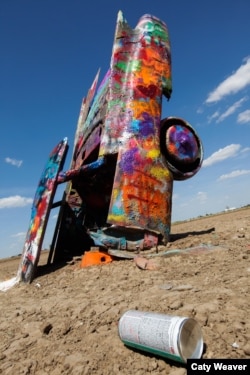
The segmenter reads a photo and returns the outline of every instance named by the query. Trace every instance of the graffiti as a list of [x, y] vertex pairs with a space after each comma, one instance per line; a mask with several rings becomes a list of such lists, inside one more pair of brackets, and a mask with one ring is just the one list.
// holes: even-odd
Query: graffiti
[[203, 157], [203, 151], [201, 142], [192, 126], [182, 119], [173, 117], [162, 119], [162, 103], [163, 97], [170, 100], [172, 89], [170, 40], [166, 24], [154, 16], [143, 15], [134, 29], [130, 28], [122, 13], [118, 12], [117, 22], [111, 59], [110, 68], [98, 88], [99, 70], [86, 98], [83, 99], [76, 131], [73, 154], [70, 169], [59, 174], [57, 183], [67, 182], [62, 206], [52, 245], [55, 261], [61, 258], [73, 248], [77, 248], [81, 253], [92, 244], [113, 248], [131, 249], [152, 247], [169, 241], [171, 222], [173, 180], [186, 180], [197, 173], [201, 166]]
[[37, 263], [38, 263], [41, 249], [51, 206], [55, 192], [57, 183], [57, 176], [66, 156], [68, 146], [67, 145], [67, 138], [65, 138], [52, 150], [50, 154], [44, 169], [40, 178], [33, 202], [29, 227], [27, 233], [21, 260], [18, 271], [18, 279], [28, 282], [31, 282], [35, 272]]

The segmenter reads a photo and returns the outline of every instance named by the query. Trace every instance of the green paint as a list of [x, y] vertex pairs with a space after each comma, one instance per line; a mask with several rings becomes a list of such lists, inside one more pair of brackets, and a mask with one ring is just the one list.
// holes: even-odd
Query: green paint
[[116, 63], [115, 68], [116, 68], [124, 72], [130, 72], [139, 71], [141, 68], [141, 61], [139, 60], [133, 60], [128, 62], [120, 61]]

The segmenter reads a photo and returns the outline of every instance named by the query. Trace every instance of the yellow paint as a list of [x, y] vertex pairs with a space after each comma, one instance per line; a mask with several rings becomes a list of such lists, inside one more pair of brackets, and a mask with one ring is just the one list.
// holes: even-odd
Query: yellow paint
[[147, 153], [147, 157], [154, 159], [157, 159], [160, 155], [160, 150], [158, 149], [152, 149]]
[[166, 168], [162, 168], [162, 166], [158, 166], [160, 165], [156, 166], [152, 166], [150, 169], [150, 174], [156, 178], [160, 180], [166, 179], [167, 180], [171, 178], [172, 178], [170, 171]]

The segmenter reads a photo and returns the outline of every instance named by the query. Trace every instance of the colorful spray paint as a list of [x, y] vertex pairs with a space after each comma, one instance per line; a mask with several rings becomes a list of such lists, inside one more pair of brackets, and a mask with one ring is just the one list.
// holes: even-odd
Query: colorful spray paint
[[44, 169], [40, 178], [33, 202], [29, 227], [27, 233], [17, 277], [20, 280], [27, 282], [31, 282], [34, 277], [39, 259], [43, 240], [51, 207], [52, 205], [57, 183], [57, 177], [59, 172], [63, 165], [68, 149], [67, 138], [65, 138], [52, 150], [47, 161]]
[[[134, 29], [130, 27], [120, 11], [117, 22], [110, 67], [98, 88], [99, 70], [86, 97], [82, 101], [75, 137], [70, 170], [60, 173], [68, 148], [66, 139], [59, 143], [51, 153], [39, 183], [32, 208], [31, 220], [24, 246], [22, 258], [17, 277], [14, 282], [21, 280], [32, 281], [39, 258], [50, 210], [54, 207], [61, 206], [51, 246], [48, 263], [58, 261], [76, 254], [81, 254], [92, 246], [101, 246], [107, 249], [130, 250], [147, 249], [169, 241], [171, 221], [173, 180], [186, 180], [198, 172], [202, 164], [203, 152], [201, 141], [192, 126], [182, 119], [174, 117], [162, 118], [162, 98], [170, 99], [172, 90], [170, 41], [166, 24], [154, 16], [143, 15]], [[61, 202], [53, 203], [53, 199], [57, 185], [68, 182]]]
[[146, 15], [142, 17], [135, 29], [131, 31], [121, 13], [119, 13], [111, 63], [111, 74], [109, 83], [108, 104], [106, 119], [100, 147], [100, 155], [117, 152], [118, 156], [110, 205], [107, 221], [113, 225], [122, 226], [133, 226], [162, 234], [164, 238], [168, 238], [171, 206], [168, 196], [172, 196], [172, 174], [165, 165], [159, 148], [160, 138], [160, 126], [163, 91], [169, 99], [171, 92], [171, 67], [170, 48], [167, 28], [165, 24], [154, 17]]
[[[68, 181], [62, 208], [52, 246], [59, 258], [66, 242], [73, 243], [75, 238], [77, 243], [81, 242], [81, 251], [84, 249], [87, 234], [93, 245], [109, 248], [130, 249], [149, 248], [169, 241], [171, 221], [173, 181], [189, 179], [200, 169], [203, 157], [203, 150], [200, 140], [192, 126], [182, 119], [171, 117], [162, 120], [162, 98], [170, 99], [172, 89], [171, 70], [171, 54], [168, 30], [166, 24], [154, 16], [144, 15], [133, 30], [130, 26], [119, 11], [111, 59], [110, 68], [96, 92], [98, 73], [81, 108], [77, 128], [71, 165], [71, 169], [59, 175], [58, 184]], [[69, 229], [69, 222], [73, 235], [65, 241], [65, 228]]]

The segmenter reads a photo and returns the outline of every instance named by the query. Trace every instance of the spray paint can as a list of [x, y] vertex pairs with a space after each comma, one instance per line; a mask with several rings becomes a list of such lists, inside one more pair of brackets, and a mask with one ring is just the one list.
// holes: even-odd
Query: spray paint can
[[130, 310], [123, 314], [119, 321], [118, 329], [120, 338], [125, 345], [171, 359], [179, 362], [186, 363], [188, 359], [200, 359], [203, 351], [203, 339], [201, 329], [197, 322], [191, 318], [167, 315], [158, 313], [138, 311], [139, 310]]

